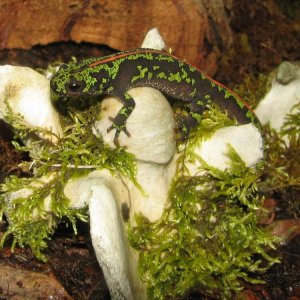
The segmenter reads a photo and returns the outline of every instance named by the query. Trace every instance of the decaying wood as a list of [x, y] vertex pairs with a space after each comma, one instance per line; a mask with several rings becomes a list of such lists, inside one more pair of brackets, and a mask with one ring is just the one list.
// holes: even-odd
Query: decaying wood
[[7, 266], [0, 265], [0, 298], [3, 299], [64, 299], [69, 300], [73, 299], [58, 282], [53, 278], [44, 274], [30, 271], [26, 270], [22, 270]]
[[17, 48], [28, 49], [37, 44], [45, 45], [49, 43], [63, 41], [88, 42], [107, 45], [118, 50], [124, 50], [139, 47], [147, 31], [153, 27], [157, 27], [165, 40], [168, 47], [172, 49], [175, 54], [202, 68], [212, 75], [216, 69], [216, 63], [221, 51], [229, 47], [232, 41], [228, 20], [224, 6], [229, 4], [230, 0], [217, 0], [213, 1], [205, 0], [134, 0], [130, 1], [120, 0], [113, 1], [105, 0], [69, 0], [65, 1], [57, 0], [0, 0], [0, 49], [9, 48]]

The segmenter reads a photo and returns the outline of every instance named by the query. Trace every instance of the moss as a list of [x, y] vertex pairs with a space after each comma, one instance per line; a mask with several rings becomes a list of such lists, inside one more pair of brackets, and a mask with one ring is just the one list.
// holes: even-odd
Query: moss
[[[42, 134], [50, 135], [50, 132], [37, 128], [29, 128], [22, 117], [14, 115], [12, 111], [9, 112], [8, 120], [13, 127], [17, 138], [30, 139], [34, 142], [29, 146], [21, 146], [14, 140], [15, 147], [20, 151], [28, 151], [33, 159], [34, 175], [30, 178], [19, 178], [15, 176], [8, 177], [1, 186], [0, 203], [0, 216], [5, 214], [9, 221], [9, 226], [1, 241], [2, 246], [9, 235], [13, 237], [12, 249], [17, 245], [22, 246], [29, 246], [37, 257], [43, 260], [47, 259], [42, 251], [47, 247], [47, 242], [57, 227], [58, 223], [65, 219], [70, 221], [76, 234], [76, 220], [80, 219], [84, 221], [88, 220], [87, 209], [73, 209], [69, 207], [69, 200], [65, 196], [63, 192], [65, 184], [71, 177], [82, 176], [96, 169], [107, 169], [114, 175], [118, 174], [128, 178], [139, 187], [135, 179], [136, 169], [133, 155], [128, 154], [123, 148], [113, 149], [104, 144], [103, 140], [95, 136], [92, 131], [92, 124], [99, 116], [99, 106], [95, 106], [80, 113], [71, 113], [63, 120], [65, 124], [64, 136], [58, 140], [57, 145], [38, 137]], [[48, 196], [50, 207], [46, 209], [45, 200]], [[19, 193], [13, 199], [9, 200], [14, 193]]]
[[288, 115], [280, 132], [277, 132], [269, 127], [268, 125], [264, 127], [264, 131], [266, 142], [266, 164], [263, 179], [259, 187], [262, 192], [268, 197], [274, 197], [281, 200], [280, 205], [285, 208], [285, 213], [293, 217], [300, 217], [300, 201], [299, 197], [300, 181], [300, 155], [299, 151], [300, 147], [300, 104], [298, 104], [292, 114]]
[[[291, 112], [286, 118], [281, 130], [278, 132], [266, 125], [262, 128], [265, 142], [265, 167], [262, 178], [258, 188], [265, 197], [274, 197], [282, 200], [280, 204], [290, 216], [300, 216], [300, 203], [299, 199], [300, 177], [300, 155], [299, 151], [300, 145], [300, 103], [293, 108]], [[270, 87], [270, 78], [272, 78], [272, 74], [269, 76], [261, 75], [257, 78], [253, 77], [249, 77], [240, 85], [236, 87], [236, 91], [255, 107]]]
[[260, 100], [265, 96], [266, 92], [270, 89], [271, 84], [270, 75], [260, 74], [258, 76], [254, 76], [252, 75], [245, 77], [244, 81], [240, 84], [235, 86], [234, 90], [235, 90], [237, 94], [238, 94], [253, 108], [255, 108]]
[[[230, 298], [233, 293], [242, 289], [241, 280], [253, 283], [263, 282], [255, 278], [250, 274], [263, 272], [278, 260], [269, 256], [267, 250], [276, 246], [278, 239], [273, 237], [267, 230], [259, 226], [259, 217], [257, 212], [261, 208], [262, 198], [257, 191], [257, 187], [262, 171], [262, 163], [254, 168], [247, 168], [236, 152], [232, 148], [228, 147], [228, 156], [232, 162], [230, 170], [223, 171], [211, 167], [204, 163], [201, 157], [196, 157], [192, 151], [195, 145], [210, 136], [210, 130], [215, 130], [222, 124], [232, 125], [235, 121], [230, 119], [212, 107], [209, 112], [205, 115], [179, 161], [177, 173], [168, 196], [169, 205], [165, 210], [161, 218], [156, 222], [150, 222], [140, 214], [136, 216], [136, 226], [130, 226], [128, 232], [130, 243], [139, 253], [139, 272], [142, 279], [147, 285], [150, 299], [163, 299], [181, 296], [187, 293], [193, 288], [199, 288], [207, 294], [224, 298]], [[184, 166], [185, 162], [192, 159], [203, 162], [198, 176], [190, 176]], [[216, 122], [210, 119], [213, 113], [214, 118]]]
[[[69, 200], [63, 195], [63, 184], [60, 180], [59, 174], [55, 173], [46, 181], [35, 178], [20, 178], [13, 176], [7, 178], [5, 183], [1, 185], [1, 190], [4, 194], [0, 195], [0, 203], [1, 213], [4, 213], [8, 218], [10, 223], [8, 229], [3, 236], [1, 242], [2, 247], [8, 235], [13, 235], [12, 251], [17, 244], [22, 247], [29, 246], [37, 257], [42, 260], [47, 260], [42, 252], [47, 246], [47, 241], [54, 232], [58, 224], [63, 217], [70, 221], [76, 234], [76, 220], [80, 219], [86, 222], [87, 218], [86, 209], [72, 209], [68, 207]], [[7, 196], [14, 192], [20, 193], [15, 199], [8, 201]], [[45, 200], [48, 196], [52, 201], [48, 210], [45, 206]]]

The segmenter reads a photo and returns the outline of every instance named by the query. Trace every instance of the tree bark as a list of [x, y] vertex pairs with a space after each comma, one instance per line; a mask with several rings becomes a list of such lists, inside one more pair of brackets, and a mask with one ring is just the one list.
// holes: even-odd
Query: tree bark
[[217, 61], [221, 53], [232, 44], [232, 35], [226, 10], [230, 4], [231, 0], [216, 0], [212, 1], [206, 0], [122, 0], [115, 1], [103, 0], [69, 0], [65, 1], [59, 0], [1, 0], [0, 5], [0, 49], [9, 48], [17, 48], [28, 49], [35, 45], [45, 45], [50, 43], [63, 41], [88, 42], [107, 45], [118, 50], [124, 50], [139, 47], [147, 31], [154, 27], [158, 28], [168, 47], [172, 49], [174, 54], [183, 58], [211, 74], [215, 73], [217, 66]]

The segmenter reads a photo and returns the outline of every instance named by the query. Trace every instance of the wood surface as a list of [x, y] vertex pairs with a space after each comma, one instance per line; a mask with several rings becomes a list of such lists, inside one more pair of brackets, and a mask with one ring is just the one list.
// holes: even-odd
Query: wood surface
[[147, 31], [154, 27], [158, 28], [168, 47], [172, 49], [174, 54], [183, 58], [210, 74], [215, 73], [218, 59], [223, 51], [230, 47], [232, 40], [232, 34], [229, 25], [228, 10], [232, 1], [224, 0], [129, 0], [66, 0], [0, 0], [0, 49], [10, 49], [14, 48], [29, 49], [35, 45], [46, 45], [50, 43], [63, 41], [86, 42], [105, 45], [118, 50], [124, 50], [139, 47]]

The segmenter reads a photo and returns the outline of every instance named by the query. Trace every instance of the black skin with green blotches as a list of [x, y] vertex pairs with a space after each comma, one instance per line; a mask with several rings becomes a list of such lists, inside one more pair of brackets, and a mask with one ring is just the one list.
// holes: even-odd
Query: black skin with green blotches
[[229, 117], [234, 118], [241, 124], [246, 124], [254, 121], [254, 116], [239, 98], [220, 84], [205, 75], [188, 63], [168, 53], [152, 49], [135, 49], [99, 58], [90, 58], [77, 62], [73, 62], [61, 66], [59, 70], [51, 80], [51, 88], [55, 93], [65, 96], [103, 96], [110, 95], [115, 97], [123, 103], [123, 107], [112, 120], [112, 124], [107, 130], [116, 130], [114, 142], [118, 146], [118, 137], [122, 131], [130, 137], [130, 133], [126, 130], [126, 122], [135, 106], [135, 101], [126, 91], [136, 87], [151, 87], [157, 89], [167, 97], [180, 101], [189, 113], [176, 121], [183, 141], [187, 138], [191, 129], [197, 125], [205, 108], [208, 103], [216, 104], [223, 112], [227, 112]]

